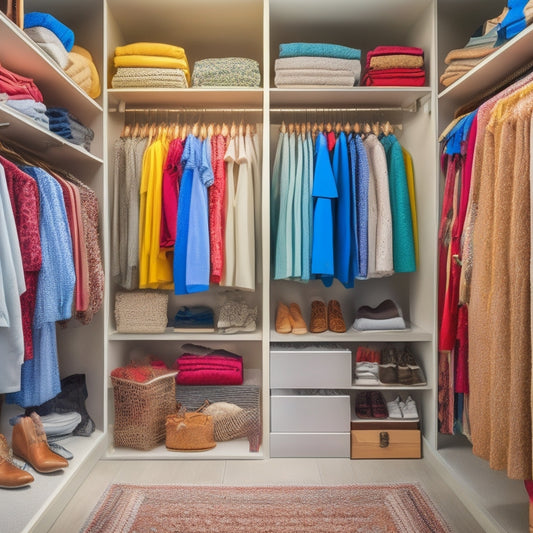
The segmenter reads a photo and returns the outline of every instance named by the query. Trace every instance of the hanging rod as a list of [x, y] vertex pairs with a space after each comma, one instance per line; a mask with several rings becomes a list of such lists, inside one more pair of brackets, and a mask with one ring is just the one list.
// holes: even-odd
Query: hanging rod
[[125, 113], [123, 112], [154, 113], [191, 113], [214, 112], [220, 113], [223, 112], [237, 113], [246, 112], [262, 112], [263, 108], [219, 108], [206, 107], [198, 108], [187, 107], [173, 108], [160, 108], [156, 107], [150, 108], [132, 108], [123, 106], [121, 102], [117, 108], [111, 108], [109, 112], [118, 112]]
[[352, 107], [346, 107], [342, 108], [332, 107], [294, 108], [287, 108], [283, 107], [279, 108], [269, 108], [269, 112], [280, 113], [290, 113], [301, 112], [305, 113], [330, 112], [335, 113], [358, 112], [376, 112], [409, 111], [412, 109], [398, 106], [394, 107], [360, 107], [354, 106]]

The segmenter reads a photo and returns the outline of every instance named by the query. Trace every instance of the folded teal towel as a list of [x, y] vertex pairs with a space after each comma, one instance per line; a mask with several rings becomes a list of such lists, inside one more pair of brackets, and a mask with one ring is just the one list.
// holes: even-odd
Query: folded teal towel
[[68, 53], [70, 52], [74, 44], [74, 39], [75, 39], [73, 31], [51, 15], [47, 13], [37, 12], [32, 12], [24, 14], [24, 28], [30, 28], [38, 26], [41, 26], [46, 28], [53, 32], [60, 40], [63, 44]]
[[280, 50], [279, 57], [311, 56], [320, 57], [330, 57], [348, 59], [361, 59], [361, 50], [340, 45], [323, 43], [306, 43], [296, 42], [294, 43], [290, 43], [280, 44]]

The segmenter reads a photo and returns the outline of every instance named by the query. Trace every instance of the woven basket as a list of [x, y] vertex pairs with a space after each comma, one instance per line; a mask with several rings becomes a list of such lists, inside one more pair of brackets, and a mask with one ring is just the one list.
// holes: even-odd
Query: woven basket
[[199, 412], [187, 412], [182, 415], [171, 415], [166, 418], [166, 447], [171, 450], [182, 451], [201, 451], [210, 449], [216, 446], [214, 438], [214, 428], [213, 417]]
[[147, 290], [138, 290], [126, 292], [122, 291], [117, 293], [115, 297], [115, 319], [117, 332], [124, 333], [164, 333], [168, 322], [167, 316], [168, 296], [167, 292], [162, 292]]
[[175, 378], [176, 372], [172, 372], [143, 383], [140, 383], [111, 376], [113, 386], [115, 419], [114, 428], [114, 446], [119, 447], [125, 447], [143, 450], [152, 449], [165, 440], [165, 424], [167, 416], [176, 412], [175, 385]]

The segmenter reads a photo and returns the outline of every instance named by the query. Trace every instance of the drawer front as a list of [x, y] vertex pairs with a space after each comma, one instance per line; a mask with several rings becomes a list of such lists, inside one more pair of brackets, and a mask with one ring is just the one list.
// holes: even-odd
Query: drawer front
[[396, 430], [377, 429], [373, 430], [351, 430], [351, 459], [407, 458], [421, 458], [421, 439], [420, 430]]
[[350, 432], [350, 397], [346, 395], [339, 396], [301, 395], [271, 395], [271, 432], [278, 432], [294, 433], [303, 432]]
[[270, 438], [270, 457], [349, 457], [350, 451], [350, 433], [271, 433]]
[[351, 388], [351, 351], [346, 351], [324, 352], [301, 352], [297, 351], [271, 352], [270, 357], [270, 388]]

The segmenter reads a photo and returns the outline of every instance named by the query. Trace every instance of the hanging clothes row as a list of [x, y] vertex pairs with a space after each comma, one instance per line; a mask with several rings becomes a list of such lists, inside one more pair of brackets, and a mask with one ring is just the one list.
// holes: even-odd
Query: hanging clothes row
[[462, 432], [472, 440], [474, 454], [488, 460], [492, 468], [505, 471], [511, 479], [532, 479], [531, 398], [531, 279], [530, 270], [531, 252], [530, 189], [532, 154], [530, 145], [533, 95], [533, 73], [530, 73], [481, 105], [478, 109], [455, 120], [442, 135], [442, 165], [445, 181], [439, 239], [439, 430], [444, 433]]
[[248, 290], [255, 290], [255, 257], [256, 235], [259, 231], [260, 162], [261, 158], [258, 127], [248, 124], [195, 124], [150, 125], [126, 127], [114, 147], [114, 191], [112, 275], [115, 282], [126, 289], [155, 289], [174, 290], [175, 295], [207, 291], [211, 283]]
[[330, 286], [336, 277], [346, 288], [354, 287], [354, 280], [389, 276], [396, 272], [412, 272], [416, 270], [418, 240], [413, 166], [411, 156], [400, 144], [394, 134], [390, 123], [369, 125], [330, 123], [313, 126], [309, 123], [281, 125], [273, 166], [271, 189], [271, 226], [274, 279], [297, 279], [303, 281], [320, 278], [325, 286]]
[[0, 377], [0, 393], [7, 393], [5, 401], [25, 407], [40, 405], [60, 393], [60, 386], [56, 338], [56, 321], [64, 322], [75, 316], [83, 324], [90, 323], [94, 314], [100, 309], [103, 301], [104, 277], [98, 227], [98, 200], [94, 191], [72, 175], [49, 167], [32, 156], [25, 154], [20, 150], [0, 144], [0, 204], [2, 224], [8, 230], [0, 243], [0, 344], [4, 347], [0, 355], [3, 370]]

